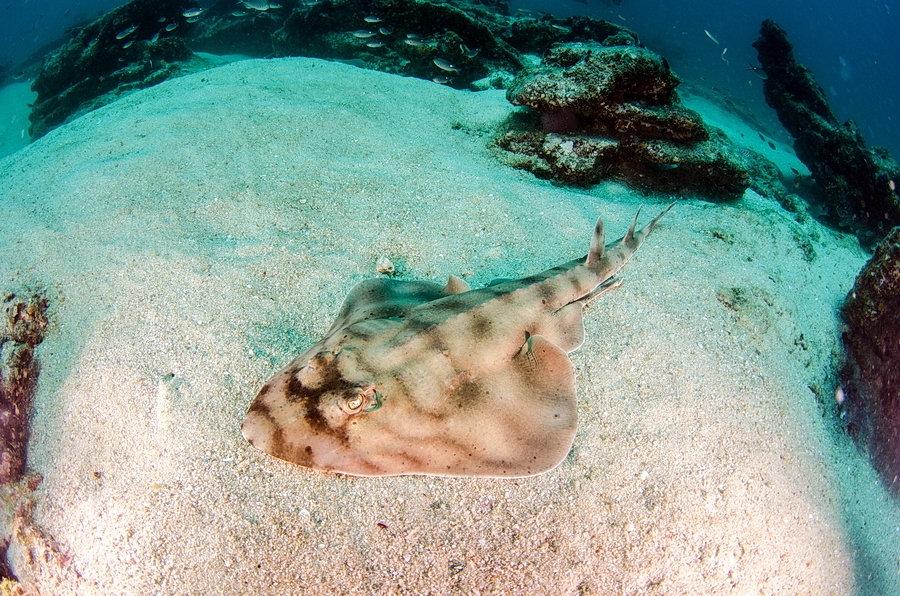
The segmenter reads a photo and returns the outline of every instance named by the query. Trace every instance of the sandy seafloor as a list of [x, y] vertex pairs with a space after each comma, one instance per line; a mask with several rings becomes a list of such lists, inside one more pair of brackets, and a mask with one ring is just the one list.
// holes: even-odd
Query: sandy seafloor
[[[501, 91], [473, 93], [314, 59], [241, 62], [161, 84], [86, 115], [0, 162], [0, 279], [4, 290], [43, 286], [52, 298], [52, 327], [38, 351], [42, 366], [29, 453], [30, 466], [42, 476], [30, 540], [14, 540], [9, 554], [19, 579], [46, 594], [900, 594], [900, 510], [850, 441], [834, 429], [832, 365], [839, 352], [837, 309], [866, 258], [855, 239], [809, 222], [801, 226], [775, 202], [749, 192], [737, 204], [716, 204], [684, 196], [623, 272], [624, 286], [587, 309], [587, 342], [571, 356], [577, 370], [579, 427], [572, 452], [557, 469], [538, 477], [516, 480], [425, 477], [350, 478], [297, 468], [255, 451], [240, 437], [239, 424], [256, 391], [273, 373], [324, 333], [352, 284], [374, 275], [378, 257], [391, 258], [405, 278], [441, 280], [458, 273], [476, 287], [498, 277], [525, 276], [586, 253], [595, 216], [605, 217], [609, 239], [620, 236], [641, 203], [645, 221], [673, 197], [645, 196], [611, 183], [585, 191], [560, 188], [499, 163], [487, 147], [491, 129], [512, 110]], [[784, 149], [771, 153], [750, 126], [696, 97], [689, 103], [743, 144], [779, 157], [782, 168], [803, 167]]]

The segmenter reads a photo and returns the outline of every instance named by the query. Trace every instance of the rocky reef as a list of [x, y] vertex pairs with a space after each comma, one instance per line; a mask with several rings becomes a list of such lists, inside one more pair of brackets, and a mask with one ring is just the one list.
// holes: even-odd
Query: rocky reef
[[843, 308], [843, 317], [847, 327], [842, 337], [848, 360], [841, 373], [847, 428], [859, 445], [868, 451], [886, 483], [895, 494], [900, 494], [900, 227], [895, 227], [877, 247], [872, 258], [859, 274]]
[[458, 88], [501, 86], [523, 67], [523, 53], [544, 52], [555, 42], [605, 38], [628, 30], [614, 24], [586, 17], [556, 19], [551, 16], [511, 17], [506, 0], [429, 2], [417, 0], [333, 0], [328, 2], [286, 3], [281, 7], [264, 11], [245, 9], [234, 10], [234, 4], [228, 0], [221, 0], [207, 11], [191, 32], [188, 40], [192, 49], [217, 53], [242, 53], [253, 56], [304, 56], [347, 61], [362, 67], [431, 80]]
[[771, 20], [764, 20], [760, 31], [761, 37], [754, 42], [760, 64], [768, 77], [763, 82], [765, 100], [776, 112], [782, 124], [794, 138], [796, 154], [809, 169], [816, 184], [815, 200], [826, 222], [857, 234], [864, 244], [873, 244], [886, 235], [893, 226], [900, 225], [900, 196], [896, 193], [900, 181], [900, 164], [893, 160], [886, 149], [879, 147], [868, 148], [856, 124], [852, 120], [841, 124], [833, 113], [822, 89], [816, 82], [811, 71], [796, 61], [792, 46], [784, 30]]
[[[419, 0], [330, 0], [319, 2], [220, 1], [206, 9], [193, 8], [191, 0], [133, 0], [78, 31], [70, 42], [47, 58], [32, 87], [39, 94], [31, 115], [33, 139], [74, 117], [130, 92], [197, 69], [193, 51], [260, 57], [303, 56], [343, 61], [365, 68], [424, 79], [461, 89], [508, 88], [509, 100], [530, 110], [514, 117], [496, 139], [505, 162], [566, 184], [589, 185], [611, 177], [646, 190], [697, 194], [717, 201], [739, 197], [750, 184], [751, 159], [734, 149], [721, 132], [705, 125], [698, 114], [682, 106], [675, 89], [680, 82], [665, 59], [643, 47], [636, 33], [610, 22], [585, 17], [555, 18], [549, 14], [511, 17], [505, 0], [430, 2]], [[542, 65], [535, 65], [535, 54], [544, 56]]]
[[9, 293], [3, 299], [0, 322], [0, 593], [23, 594], [31, 593], [18, 583], [8, 563], [7, 551], [14, 535], [28, 527], [23, 521], [23, 513], [29, 511], [33, 504], [30, 496], [41, 482], [40, 476], [34, 473], [26, 474], [26, 454], [29, 435], [29, 421], [39, 368], [34, 352], [35, 348], [43, 339], [48, 323], [47, 317], [48, 299], [40, 292], [25, 291], [21, 294]]
[[45, 59], [38, 75], [32, 84], [32, 90], [38, 94], [30, 116], [31, 123], [30, 136], [35, 139], [78, 115], [106, 104], [129, 91], [154, 85], [182, 72], [178, 63], [191, 59], [192, 55], [182, 37], [188, 25], [183, 14], [192, 4], [187, 0], [133, 0], [77, 31], [68, 43]]
[[589, 185], [607, 179], [618, 179], [638, 188], [667, 192], [692, 192], [716, 201], [739, 198], [750, 184], [746, 161], [735, 151], [722, 133], [705, 125], [699, 114], [683, 106], [675, 90], [680, 81], [664, 58], [642, 47], [634, 34], [618, 31], [599, 41], [554, 44], [546, 53], [541, 64], [521, 71], [507, 91], [507, 97], [513, 104], [528, 107], [529, 111], [511, 120], [507, 129], [497, 139], [497, 145], [508, 153], [506, 161], [542, 176], [568, 184]]
[[28, 419], [39, 368], [34, 357], [34, 349], [42, 340], [47, 325], [46, 312], [48, 300], [39, 294], [32, 293], [21, 298], [14, 294], [7, 295], [2, 305], [6, 326], [0, 330], [0, 486], [5, 486], [18, 481], [24, 473], [26, 448], [28, 437]]
[[283, 1], [277, 4], [256, 0], [237, 2], [221, 0], [205, 10], [196, 9], [190, 0], [133, 0], [77, 31], [69, 42], [48, 56], [32, 87], [39, 94], [32, 115], [31, 138], [37, 138], [70, 119], [130, 92], [204, 67], [191, 62], [194, 51], [255, 57], [304, 56], [343, 61], [365, 68], [422, 78], [459, 88], [503, 87], [523, 67], [523, 53], [546, 51], [553, 43], [632, 35], [619, 25], [586, 17], [556, 19], [551, 16], [511, 17], [506, 0], [458, 0], [436, 3], [419, 0], [330, 0], [322, 2]]
[[274, 49], [281, 55], [298, 55], [358, 61], [361, 66], [403, 75], [436, 80], [462, 89], [497, 70], [515, 70], [521, 67], [518, 52], [499, 34], [508, 21], [505, 15], [466, 3], [435, 3], [407, 0], [366, 2], [357, 0], [344, 0], [331, 3], [316, 4], [305, 10], [294, 10], [273, 38]]
[[272, 40], [275, 33], [283, 26], [286, 19], [299, 4], [296, 0], [288, 0], [271, 5], [267, 2], [251, 2], [246, 5], [232, 0], [220, 0], [203, 12], [189, 31], [189, 43], [192, 50], [222, 55], [231, 54], [241, 54], [254, 57], [269, 57], [275, 54]]

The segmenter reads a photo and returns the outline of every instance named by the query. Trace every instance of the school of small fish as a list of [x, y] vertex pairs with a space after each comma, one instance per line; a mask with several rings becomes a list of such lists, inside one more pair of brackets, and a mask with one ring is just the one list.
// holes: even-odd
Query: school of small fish
[[[385, 42], [373, 39], [379, 35], [384, 36], [390, 36], [393, 31], [381, 25], [377, 31], [365, 28], [349, 31], [351, 36], [362, 41], [367, 49], [378, 50], [388, 47]], [[433, 43], [423, 38], [419, 33], [407, 32], [398, 42], [412, 47], [419, 48], [433, 47]], [[445, 73], [459, 74], [460, 69], [449, 60], [442, 57], [432, 58], [433, 65]], [[475, 58], [479, 52], [480, 48], [471, 49], [464, 43], [459, 43], [460, 57], [467, 59]], [[437, 74], [431, 80], [437, 84], [446, 85], [452, 82], [452, 78], [445, 74]], [[373, 25], [384, 23], [384, 19], [376, 15], [368, 15], [363, 18], [364, 24]]]

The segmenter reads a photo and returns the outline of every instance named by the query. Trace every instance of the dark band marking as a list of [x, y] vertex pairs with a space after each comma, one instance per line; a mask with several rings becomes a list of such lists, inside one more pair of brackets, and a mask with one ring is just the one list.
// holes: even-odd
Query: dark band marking
[[285, 396], [288, 401], [299, 404], [304, 410], [304, 418], [311, 429], [322, 434], [330, 435], [343, 442], [348, 440], [346, 431], [343, 427], [335, 428], [330, 426], [321, 411], [322, 399], [325, 394], [347, 394], [355, 390], [355, 385], [347, 382], [342, 377], [337, 365], [339, 360], [335, 359], [326, 366], [315, 369], [319, 376], [320, 384], [314, 389], [304, 386], [298, 378], [297, 370], [291, 368], [285, 391]]
[[453, 405], [457, 408], [463, 410], [471, 409], [480, 403], [488, 393], [481, 384], [476, 381], [468, 381], [463, 383], [452, 393], [450, 397], [453, 401]]
[[494, 333], [494, 326], [492, 321], [489, 317], [478, 311], [473, 311], [471, 314], [471, 326], [470, 328], [473, 338], [479, 341], [486, 341], [490, 335]]

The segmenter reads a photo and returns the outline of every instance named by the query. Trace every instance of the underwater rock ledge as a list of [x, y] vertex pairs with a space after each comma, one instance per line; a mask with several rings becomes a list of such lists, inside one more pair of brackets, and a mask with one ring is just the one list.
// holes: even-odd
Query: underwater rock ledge
[[833, 113], [822, 89], [816, 82], [811, 71], [796, 61], [787, 33], [770, 18], [762, 22], [759, 38], [752, 44], [757, 50], [760, 64], [768, 77], [762, 82], [765, 100], [775, 111], [781, 123], [795, 139], [794, 147], [798, 157], [809, 169], [816, 184], [819, 206], [823, 210], [826, 223], [854, 232], [864, 244], [871, 245], [886, 236], [893, 226], [900, 225], [900, 196], [896, 193], [900, 180], [900, 166], [883, 147], [868, 148], [856, 124], [851, 120], [841, 124]]

